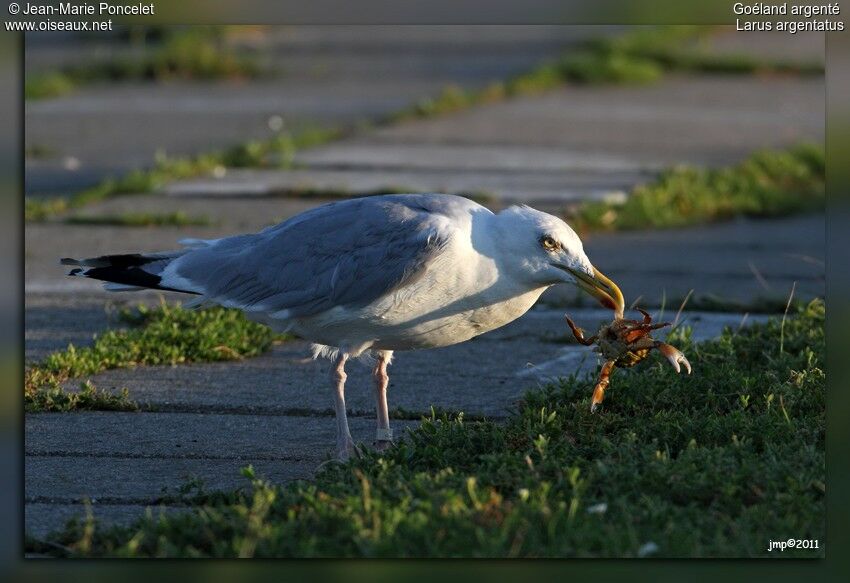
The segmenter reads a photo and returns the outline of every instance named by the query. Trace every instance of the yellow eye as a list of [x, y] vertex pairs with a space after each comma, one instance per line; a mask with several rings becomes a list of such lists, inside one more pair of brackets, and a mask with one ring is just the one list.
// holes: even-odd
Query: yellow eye
[[548, 251], [555, 251], [560, 248], [560, 244], [556, 240], [549, 236], [545, 236], [541, 238], [541, 245]]

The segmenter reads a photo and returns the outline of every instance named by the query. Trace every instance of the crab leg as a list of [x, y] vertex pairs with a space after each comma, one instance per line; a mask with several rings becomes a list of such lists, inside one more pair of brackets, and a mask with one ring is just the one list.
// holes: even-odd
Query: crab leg
[[671, 364], [678, 374], [681, 372], [680, 363], [684, 366], [688, 374], [691, 374], [692, 368], [689, 362], [683, 353], [676, 348], [663, 342], [656, 341], [654, 345], [665, 357]]
[[602, 402], [604, 398], [604, 392], [610, 382], [610, 376], [614, 369], [615, 365], [615, 361], [609, 360], [604, 363], [600, 372], [599, 379], [593, 391], [591, 407], [591, 413], [594, 413], [598, 407]]
[[596, 341], [597, 337], [596, 335], [589, 338], [585, 339], [583, 329], [579, 328], [567, 315], [566, 320], [574, 336], [578, 342], [586, 346], [591, 346]]
[[650, 314], [646, 311], [638, 307], [636, 310], [641, 313], [644, 317], [643, 324], [647, 325], [651, 324], [652, 320], [652, 318]]

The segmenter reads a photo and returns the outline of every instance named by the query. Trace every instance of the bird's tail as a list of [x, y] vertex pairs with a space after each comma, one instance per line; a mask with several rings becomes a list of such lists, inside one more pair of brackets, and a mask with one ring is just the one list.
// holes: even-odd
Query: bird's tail
[[129, 254], [109, 255], [84, 259], [62, 258], [61, 264], [76, 267], [67, 274], [71, 276], [91, 278], [106, 282], [103, 287], [110, 291], [135, 291], [143, 289], [154, 289], [196, 294], [194, 291], [172, 287], [163, 283], [162, 274], [169, 263], [187, 252], [187, 249], [169, 252], [146, 254]]

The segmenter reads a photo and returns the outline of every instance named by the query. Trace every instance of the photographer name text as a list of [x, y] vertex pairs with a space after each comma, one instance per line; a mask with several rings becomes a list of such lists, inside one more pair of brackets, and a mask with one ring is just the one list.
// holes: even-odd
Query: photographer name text
[[27, 16], [126, 16], [155, 15], [155, 7], [153, 3], [143, 3], [123, 5], [119, 4], [110, 4], [106, 2], [77, 4], [69, 2], [65, 2], [55, 5], [23, 4], [20, 8], [20, 14]]

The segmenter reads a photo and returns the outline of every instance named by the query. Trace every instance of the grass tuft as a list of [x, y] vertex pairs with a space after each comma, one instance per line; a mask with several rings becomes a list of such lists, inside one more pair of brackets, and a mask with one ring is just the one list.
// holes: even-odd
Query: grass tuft
[[657, 81], [663, 76], [664, 69], [656, 62], [626, 53], [601, 51], [581, 53], [564, 58], [558, 65], [561, 77], [568, 82], [584, 84], [645, 84]]
[[737, 165], [718, 169], [706, 169], [691, 167], [678, 167], [664, 173], [655, 182], [637, 187], [622, 203], [606, 202], [587, 202], [580, 205], [567, 217], [579, 231], [595, 230], [620, 230], [679, 227], [722, 220], [738, 216], [755, 217], [778, 217], [806, 211], [822, 210], [825, 205], [825, 169], [823, 148], [813, 145], [801, 145], [786, 151], [760, 151]]
[[[276, 486], [258, 478], [250, 467], [244, 471], [249, 488], [198, 498], [184, 511], [144, 518], [129, 526], [104, 528], [87, 521], [74, 521], [42, 542], [29, 538], [28, 550], [71, 556], [444, 557], [634, 557], [653, 549], [657, 557], [768, 557], [767, 541], [790, 531], [798, 538], [825, 540], [825, 441], [824, 304], [815, 300], [787, 318], [784, 329], [785, 350], [779, 353], [780, 323], [777, 318], [738, 332], [728, 330], [716, 340], [693, 345], [683, 329], [671, 341], [684, 349], [694, 366], [693, 376], [674, 375], [661, 360], [615, 373], [603, 411], [589, 413], [591, 379], [571, 377], [527, 394], [504, 424], [433, 414], [385, 454], [370, 453], [345, 465], [327, 465], [312, 482]], [[781, 557], [821, 557], [821, 550], [787, 549]]]
[[154, 167], [147, 170], [135, 170], [118, 179], [110, 178], [90, 188], [67, 197], [27, 198], [25, 202], [25, 219], [29, 222], [44, 222], [73, 210], [120, 195], [145, 194], [155, 192], [174, 180], [194, 178], [205, 175], [212, 175], [230, 168], [291, 167], [295, 152], [301, 149], [311, 147], [342, 137], [345, 132], [338, 128], [308, 127], [293, 133], [283, 132], [267, 140], [258, 140], [238, 145], [225, 150], [188, 157], [170, 157], [163, 154], [157, 156]]
[[116, 411], [139, 411], [139, 405], [130, 398], [127, 389], [123, 389], [119, 394], [99, 389], [90, 381], [85, 381], [81, 383], [78, 391], [67, 391], [62, 386], [61, 377], [42, 370], [29, 369], [26, 376], [25, 401], [25, 411], [30, 412], [65, 412], [81, 410]]
[[674, 72], [717, 74], [772, 74], [823, 75], [825, 66], [817, 62], [803, 62], [778, 59], [765, 59], [743, 53], [719, 54], [707, 51], [701, 46], [715, 28], [711, 26], [687, 26], [675, 25], [640, 29], [618, 37], [597, 39], [590, 43], [597, 53], [622, 54], [652, 62], [667, 71]]
[[678, 25], [641, 28], [612, 38], [601, 38], [590, 41], [582, 48], [555, 61], [544, 63], [507, 81], [497, 81], [480, 90], [467, 90], [455, 85], [448, 86], [437, 96], [420, 100], [412, 107], [392, 115], [391, 120], [396, 121], [414, 118], [424, 118], [456, 112], [475, 106], [501, 101], [519, 96], [532, 95], [569, 85], [627, 84], [646, 84], [661, 80], [666, 73], [677, 72], [713, 74], [793, 74], [804, 75], [823, 74], [824, 69], [822, 64], [766, 60], [740, 54], [718, 55], [700, 49], [698, 43], [712, 31], [712, 26], [687, 26]]
[[65, 392], [62, 386], [68, 380], [93, 375], [109, 369], [126, 368], [149, 365], [172, 365], [194, 362], [210, 362], [232, 360], [256, 356], [268, 350], [274, 342], [285, 338], [264, 325], [248, 321], [240, 311], [217, 307], [194, 311], [163, 304], [157, 308], [140, 307], [132, 311], [125, 310], [121, 314], [121, 319], [134, 327], [128, 329], [110, 330], [96, 337], [92, 346], [80, 348], [70, 344], [66, 350], [51, 354], [39, 363], [26, 368], [24, 385], [26, 411], [66, 411], [76, 409], [136, 410], [139, 406], [131, 401], [126, 392], [116, 395], [97, 390], [89, 383], [85, 383], [80, 394]]
[[109, 59], [65, 67], [60, 70], [50, 71], [28, 75], [25, 84], [25, 98], [32, 100], [58, 97], [69, 93], [82, 86], [100, 82], [163, 81], [176, 79], [197, 80], [239, 79], [259, 77], [263, 72], [253, 57], [243, 51], [236, 50], [219, 27], [194, 26], [184, 28], [166, 35], [152, 48], [144, 50], [141, 54], [125, 57], [113, 57]]
[[41, 74], [37, 74], [27, 75], [24, 87], [24, 96], [26, 100], [33, 100], [53, 98], [62, 96], [71, 93], [75, 88], [76, 84], [71, 76], [63, 72], [54, 71]]

